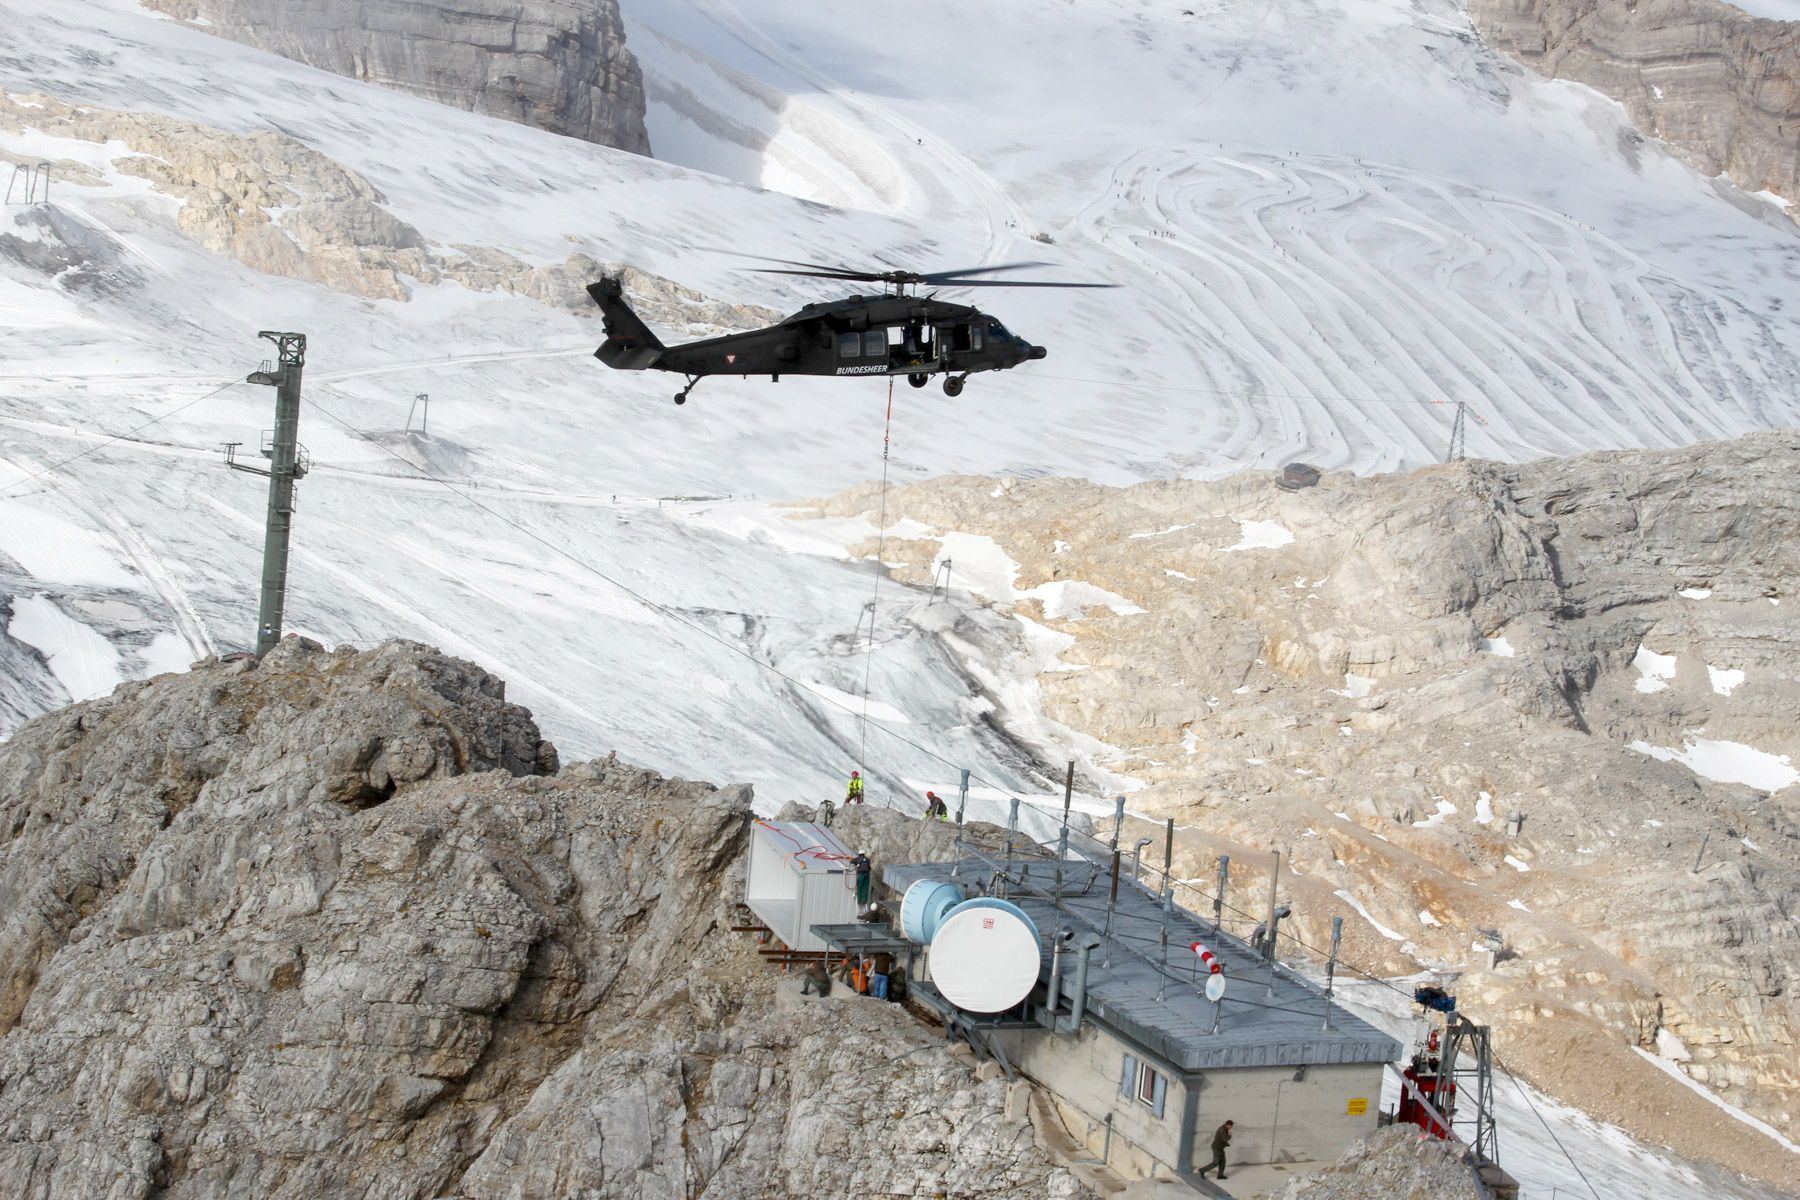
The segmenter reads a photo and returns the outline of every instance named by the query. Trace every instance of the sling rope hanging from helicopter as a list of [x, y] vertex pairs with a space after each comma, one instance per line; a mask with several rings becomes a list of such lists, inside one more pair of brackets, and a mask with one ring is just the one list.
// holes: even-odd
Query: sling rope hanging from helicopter
[[879, 586], [884, 569], [885, 519], [891, 434], [892, 403], [894, 387], [894, 376], [888, 377], [888, 393], [883, 437], [881, 489], [879, 509], [878, 542], [873, 590], [869, 607], [869, 639], [865, 657], [865, 678], [860, 726], [859, 767], [867, 778], [866, 750], [869, 700]]

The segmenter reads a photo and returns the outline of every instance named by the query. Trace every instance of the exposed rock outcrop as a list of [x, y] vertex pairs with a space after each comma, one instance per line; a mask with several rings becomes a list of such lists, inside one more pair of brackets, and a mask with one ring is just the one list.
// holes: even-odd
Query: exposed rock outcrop
[[[1107, 489], [1076, 480], [940, 479], [891, 490], [881, 559], [923, 588], [946, 558], [954, 581], [1020, 619], [1019, 659], [1035, 663], [1044, 716], [1108, 746], [1091, 764], [1141, 782], [1131, 807], [1190, 828], [1176, 848], [1178, 878], [1211, 879], [1218, 852], [1233, 856], [1232, 903], [1252, 925], [1267, 893], [1268, 849], [1285, 851], [1301, 940], [1324, 947], [1332, 915], [1345, 918], [1349, 961], [1393, 975], [1433, 966], [1456, 973], [1463, 1003], [1494, 1023], [1502, 1054], [1551, 1090], [1650, 1139], [1792, 1186], [1800, 1174], [1790, 1155], [1690, 1095], [1633, 1052], [1682, 1057], [1686, 1072], [1779, 1128], [1800, 1128], [1800, 1083], [1791, 1049], [1800, 1035], [1800, 774], [1800, 731], [1800, 509], [1788, 480], [1800, 465], [1800, 433], [1777, 431], [1672, 451], [1606, 453], [1512, 465], [1460, 461], [1401, 476], [1326, 475], [1316, 488], [1284, 492], [1265, 474]], [[920, 605], [912, 619], [956, 647], [956, 608]], [[843, 517], [876, 509], [874, 485], [819, 504], [814, 511]], [[992, 655], [969, 664], [976, 678], [994, 670]], [[1495, 931], [1496, 962], [1474, 949]], [[1132, 825], [1124, 842], [1161, 827]]]
[[734, 934], [750, 789], [681, 781], [612, 762], [562, 766], [529, 717], [486, 672], [413, 643], [332, 652], [291, 636], [260, 663], [200, 664], [28, 722], [0, 751], [0, 1195], [52, 1200], [160, 1196], [175, 1200], [322, 1200], [699, 1195], [734, 1200], [775, 1195], [1071, 1196], [1080, 1189], [1004, 1111], [1004, 1080], [981, 1081], [897, 1006], [853, 996], [812, 1001], [759, 963], [748, 940]]
[[1800, 146], [1793, 133], [1800, 120], [1800, 24], [1754, 17], [1720, 0], [1468, 0], [1468, 12], [1487, 43], [1546, 76], [1580, 81], [1623, 104], [1637, 128], [1666, 142], [1676, 154], [1707, 176], [1726, 174], [1747, 192], [1768, 190], [1790, 200], [1800, 199]]
[[[166, 116], [69, 105], [47, 95], [12, 96], [0, 90], [0, 131], [38, 130], [54, 136], [128, 147], [112, 161], [117, 172], [147, 180], [155, 190], [180, 202], [174, 218], [181, 232], [212, 252], [264, 273], [301, 279], [351, 294], [395, 301], [409, 300], [408, 276], [427, 286], [449, 280], [476, 291], [514, 293], [586, 317], [598, 312], [583, 289], [604, 273], [621, 273], [632, 300], [647, 319], [675, 330], [706, 333], [771, 324], [782, 315], [758, 306], [731, 305], [628, 265], [602, 263], [576, 252], [562, 262], [534, 265], [495, 248], [466, 245], [437, 247], [385, 207], [386, 197], [360, 174], [292, 138], [271, 131], [237, 134]], [[69, 290], [107, 291], [122, 285], [116, 245], [64, 216], [48, 237], [23, 230], [0, 234], [0, 253], [57, 278]], [[63, 160], [51, 167], [57, 186], [104, 188], [107, 178], [90, 165]], [[25, 210], [13, 218], [16, 223], [54, 221]]]
[[1290, 1182], [1272, 1195], [1271, 1200], [1475, 1200], [1478, 1194], [1460, 1145], [1422, 1137], [1416, 1126], [1398, 1126], [1382, 1129], [1352, 1145], [1340, 1162], [1324, 1170]]
[[466, 110], [513, 121], [640, 154], [649, 154], [642, 72], [628, 49], [617, 0], [309, 0], [145, 0], [146, 6], [205, 30], [315, 67]]

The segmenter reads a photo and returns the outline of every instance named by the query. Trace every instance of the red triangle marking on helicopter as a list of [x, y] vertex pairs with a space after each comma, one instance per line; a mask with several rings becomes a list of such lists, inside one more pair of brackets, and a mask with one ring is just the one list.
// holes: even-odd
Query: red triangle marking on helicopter
[[734, 364], [737, 356], [734, 352], [726, 355], [726, 360], [728, 364]]

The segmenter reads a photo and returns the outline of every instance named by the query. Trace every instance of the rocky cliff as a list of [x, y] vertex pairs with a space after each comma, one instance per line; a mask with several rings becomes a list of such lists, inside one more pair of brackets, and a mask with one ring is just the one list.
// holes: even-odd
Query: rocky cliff
[[1624, 105], [1637, 128], [1666, 142], [1677, 154], [1708, 177], [1723, 173], [1748, 192], [1768, 190], [1790, 200], [1800, 199], [1800, 144], [1793, 133], [1800, 122], [1800, 24], [1752, 17], [1722, 0], [1468, 0], [1468, 12], [1487, 43], [1547, 77], [1581, 81]]
[[291, 636], [261, 662], [205, 663], [31, 721], [0, 749], [0, 1194], [45, 1200], [439, 1198], [840, 1195], [1067, 1197], [1081, 1188], [1038, 1147], [1030, 1125], [1004, 1112], [1004, 1079], [980, 1079], [898, 1007], [855, 997], [803, 1000], [734, 933], [750, 789], [673, 780], [613, 762], [565, 765], [496, 678], [414, 643], [333, 652]]
[[1268, 1200], [1476, 1200], [1477, 1193], [1469, 1167], [1452, 1144], [1420, 1137], [1416, 1126], [1395, 1126], [1382, 1129], [1353, 1144], [1338, 1164], [1286, 1184]]
[[[1021, 733], [1047, 718], [1066, 744], [1092, 746], [1093, 791], [1132, 787], [1132, 809], [1181, 822], [1176, 875], [1209, 881], [1220, 851], [1233, 856], [1232, 903], [1247, 930], [1261, 911], [1273, 849], [1284, 851], [1303, 959], [1328, 942], [1331, 916], [1345, 917], [1349, 961], [1390, 976], [1432, 968], [1452, 977], [1465, 1005], [1493, 1024], [1505, 1059], [1562, 1096], [1652, 1139], [1792, 1186], [1800, 1176], [1791, 1155], [1674, 1084], [1635, 1051], [1663, 1058], [1776, 1126], [1800, 1128], [1800, 1083], [1791, 1049], [1800, 1035], [1800, 776], [1791, 764], [1800, 756], [1800, 513], [1789, 480], [1800, 463], [1800, 433], [1772, 432], [1674, 451], [1607, 453], [1513, 465], [1461, 461], [1395, 477], [1327, 473], [1317, 487], [1285, 492], [1266, 474], [1107, 489], [1080, 481], [947, 478], [891, 490], [880, 558], [923, 589], [946, 559], [955, 585], [1018, 619], [1017, 660], [1034, 664], [1039, 712], [1025, 713], [1017, 687], [992, 689]], [[959, 606], [919, 604], [910, 619], [956, 646]], [[877, 507], [873, 485], [818, 504], [812, 512], [851, 516]], [[973, 678], [994, 677], [992, 654], [968, 661]], [[1125, 832], [1161, 837], [1161, 820]]]
[[640, 154], [649, 154], [641, 69], [627, 48], [618, 0], [308, 0], [145, 0], [146, 6], [213, 33], [329, 71], [457, 107]]
[[[729, 304], [625, 264], [604, 264], [582, 253], [535, 266], [494, 247], [463, 244], [437, 246], [387, 207], [387, 198], [359, 173], [288, 136], [270, 131], [239, 134], [158, 114], [69, 105], [45, 94], [12, 95], [0, 90], [0, 133], [40, 134], [104, 145], [113, 152], [105, 170], [66, 158], [51, 166], [57, 184], [109, 193], [122, 176], [145, 181], [158, 196], [177, 202], [172, 218], [179, 231], [208, 250], [264, 273], [296, 278], [354, 295], [396, 301], [410, 300], [409, 278], [427, 286], [450, 281], [475, 291], [515, 293], [586, 317], [598, 314], [584, 287], [604, 273], [621, 273], [632, 301], [648, 320], [679, 330], [707, 333], [772, 324], [781, 314], [760, 307]], [[48, 206], [17, 210], [0, 225], [0, 254], [56, 279], [65, 290], [105, 293], [130, 285], [138, 276], [117, 238], [65, 211]], [[0, 164], [17, 158], [0, 150]]]

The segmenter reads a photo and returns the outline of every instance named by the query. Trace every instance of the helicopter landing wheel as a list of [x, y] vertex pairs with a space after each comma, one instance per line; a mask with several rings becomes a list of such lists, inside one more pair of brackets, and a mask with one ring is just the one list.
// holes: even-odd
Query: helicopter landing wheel
[[684, 390], [675, 394], [672, 401], [678, 406], [686, 403], [688, 396], [688, 392]]
[[922, 388], [927, 385], [929, 378], [928, 374], [924, 373], [912, 373], [906, 376], [911, 387], [918, 388]]
[[674, 395], [673, 402], [679, 406], [685, 404], [690, 393], [701, 376], [689, 376], [685, 387]]
[[946, 395], [953, 398], [958, 396], [963, 392], [964, 377], [949, 376], [944, 380], [943, 389]]

